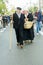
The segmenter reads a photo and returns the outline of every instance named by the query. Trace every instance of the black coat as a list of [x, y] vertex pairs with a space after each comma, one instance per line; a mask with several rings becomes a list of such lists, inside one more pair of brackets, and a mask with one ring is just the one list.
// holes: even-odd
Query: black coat
[[24, 21], [24, 15], [22, 13], [19, 19], [18, 15], [15, 13], [13, 15], [13, 28], [17, 28], [16, 29], [19, 27], [23, 27]]
[[2, 18], [3, 22], [7, 22], [8, 21], [7, 16], [3, 16]]
[[[33, 40], [34, 38], [34, 26], [32, 26], [31, 29], [26, 30], [28, 29], [24, 29], [24, 40]], [[33, 16], [30, 12], [30, 15], [29, 13], [27, 17], [29, 21], [33, 21]]]

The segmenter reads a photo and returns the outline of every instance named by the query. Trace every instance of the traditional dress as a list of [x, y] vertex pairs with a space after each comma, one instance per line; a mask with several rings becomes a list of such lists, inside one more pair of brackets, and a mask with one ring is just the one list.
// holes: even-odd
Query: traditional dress
[[[31, 42], [34, 38], [34, 25], [31, 25], [33, 26], [29, 29], [24, 29], [24, 40], [31, 40]], [[32, 23], [33, 19], [33, 15], [30, 13], [27, 15], [28, 21], [31, 21]]]

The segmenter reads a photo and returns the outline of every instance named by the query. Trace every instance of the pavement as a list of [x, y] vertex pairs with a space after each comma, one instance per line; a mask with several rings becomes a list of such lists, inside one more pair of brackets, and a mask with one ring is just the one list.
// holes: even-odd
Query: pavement
[[0, 32], [0, 65], [43, 65], [43, 34], [42, 36], [43, 33], [43, 29], [42, 27], [42, 32], [41, 30], [42, 34], [41, 32], [37, 37], [36, 32], [35, 33], [35, 37], [33, 43], [29, 44], [31, 43], [28, 44], [24, 44], [24, 48], [22, 49], [21, 50], [18, 46], [17, 48], [16, 42], [17, 44], [16, 40], [16, 36], [15, 31], [12, 27], [8, 26], [5, 30], [0, 30], [3, 32]]

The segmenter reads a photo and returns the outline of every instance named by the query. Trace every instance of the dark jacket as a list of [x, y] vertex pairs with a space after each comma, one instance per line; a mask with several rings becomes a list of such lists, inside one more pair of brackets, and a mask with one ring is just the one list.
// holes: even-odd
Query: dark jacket
[[22, 13], [19, 19], [18, 15], [15, 13], [13, 15], [13, 28], [23, 27], [24, 19], [24, 15]]
[[33, 17], [32, 13], [28, 13], [30, 14], [26, 17], [29, 18], [29, 21], [33, 21]]
[[3, 22], [7, 22], [8, 21], [7, 16], [3, 16], [2, 18]]
[[41, 12], [40, 11], [38, 12], [37, 21], [40, 22], [41, 20]]

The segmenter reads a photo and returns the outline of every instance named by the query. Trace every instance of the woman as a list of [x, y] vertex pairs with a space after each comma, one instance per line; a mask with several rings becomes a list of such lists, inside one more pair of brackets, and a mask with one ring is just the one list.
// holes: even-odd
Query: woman
[[[31, 44], [32, 42], [32, 41], [34, 38], [34, 29], [32, 24], [32, 27], [29, 29], [25, 29], [24, 27], [24, 40], [31, 40]], [[25, 12], [25, 22], [27, 20], [32, 22], [33, 21], [33, 17], [32, 13], [27, 14], [29, 13], [27, 12]]]

